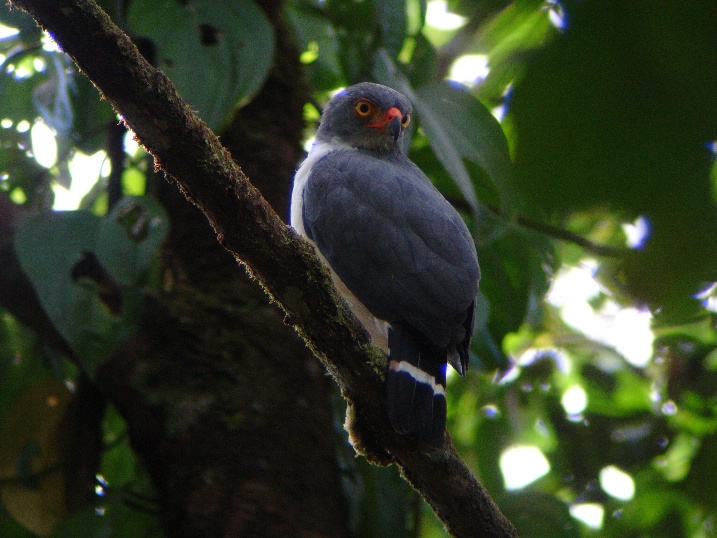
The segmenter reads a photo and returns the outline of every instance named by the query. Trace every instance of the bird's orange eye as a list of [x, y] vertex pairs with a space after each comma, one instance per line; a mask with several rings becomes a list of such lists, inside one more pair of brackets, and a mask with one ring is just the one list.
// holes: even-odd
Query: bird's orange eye
[[359, 100], [355, 106], [355, 111], [358, 115], [362, 117], [366, 117], [370, 115], [374, 110], [374, 106], [371, 102], [364, 100]]
[[407, 127], [409, 124], [411, 119], [410, 114], [406, 114], [403, 118], [401, 123], [403, 128]]

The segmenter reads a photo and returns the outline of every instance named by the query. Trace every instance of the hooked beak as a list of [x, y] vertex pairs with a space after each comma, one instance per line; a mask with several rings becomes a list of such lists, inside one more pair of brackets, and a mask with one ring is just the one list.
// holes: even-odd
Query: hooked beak
[[402, 116], [399, 115], [390, 120], [387, 126], [387, 130], [392, 136], [394, 140], [394, 144], [396, 142], [401, 133], [402, 127], [401, 122], [402, 124]]
[[401, 134], [403, 115], [397, 107], [392, 107], [387, 111], [385, 116], [382, 120], [366, 125], [366, 127], [369, 127], [383, 130], [391, 135], [395, 142]]

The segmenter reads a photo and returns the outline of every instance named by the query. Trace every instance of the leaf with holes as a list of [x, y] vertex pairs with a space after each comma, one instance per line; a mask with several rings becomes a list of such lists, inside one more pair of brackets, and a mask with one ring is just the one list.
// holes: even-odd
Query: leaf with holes
[[233, 110], [249, 101], [264, 83], [272, 64], [274, 49], [274, 34], [270, 23], [260, 8], [250, 0], [237, 0], [227, 3], [200, 0], [157, 2], [153, 0], [137, 0], [131, 3], [128, 18], [130, 31], [134, 38], [148, 38], [154, 45], [154, 63], [173, 81], [182, 97], [195, 108], [212, 129], [219, 131]]
[[122, 201], [105, 220], [84, 211], [40, 213], [30, 216], [24, 220], [15, 233], [14, 244], [22, 269], [33, 285], [44, 309], [57, 330], [72, 347], [90, 374], [104, 360], [109, 357], [134, 329], [144, 289], [150, 279], [152, 265], [167, 232], [168, 220], [157, 204], [141, 197]]

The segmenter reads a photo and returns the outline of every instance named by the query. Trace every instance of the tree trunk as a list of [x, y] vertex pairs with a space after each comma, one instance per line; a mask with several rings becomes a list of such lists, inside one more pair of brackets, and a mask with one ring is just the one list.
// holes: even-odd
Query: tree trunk
[[[336, 454], [336, 436], [328, 403], [329, 382], [320, 366], [293, 329], [284, 324], [282, 314], [219, 244], [204, 215], [182, 197], [174, 186], [158, 178], [155, 191], [170, 215], [171, 233], [163, 254], [163, 290], [151, 303], [138, 334], [120, 354], [102, 368], [99, 382], [129, 424], [133, 446], [145, 463], [158, 490], [163, 521], [169, 536], [347, 536], [347, 509], [341, 489]], [[263, 89], [251, 104], [239, 112], [223, 140], [233, 154], [242, 156], [242, 164], [252, 176], [263, 179], [257, 186], [280, 214], [285, 213], [293, 171], [301, 156], [303, 88], [295, 82], [302, 77], [297, 53], [280, 23], [276, 5], [264, 6], [274, 23], [278, 39], [274, 69]]]
[[[96, 383], [128, 423], [132, 445], [150, 473], [157, 489], [161, 516], [168, 536], [347, 536], [348, 509], [340, 483], [337, 436], [329, 404], [330, 381], [317, 360], [292, 328], [283, 323], [283, 314], [219, 243], [204, 214], [186, 200], [174, 186], [157, 175], [151, 189], [169, 213], [171, 230], [162, 255], [162, 290], [157, 296], [150, 298], [138, 333], [118, 354], [99, 369]], [[275, 65], [264, 87], [250, 105], [239, 111], [225, 134], [224, 143], [261, 182], [257, 185], [279, 214], [286, 214], [289, 190], [296, 165], [302, 157], [303, 105], [306, 96], [298, 54], [279, 18], [279, 6], [267, 1], [264, 9], [274, 24], [277, 37]], [[4, 261], [0, 274], [0, 303], [61, 353], [74, 358], [72, 350], [52, 326], [29, 283], [20, 270], [9, 240], [22, 212], [5, 197], [0, 197], [0, 257]], [[76, 399], [69, 489], [74, 508], [92, 499], [101, 444], [86, 439], [99, 439], [100, 420], [82, 418], [103, 413], [104, 403], [91, 388], [89, 379], [82, 377]]]

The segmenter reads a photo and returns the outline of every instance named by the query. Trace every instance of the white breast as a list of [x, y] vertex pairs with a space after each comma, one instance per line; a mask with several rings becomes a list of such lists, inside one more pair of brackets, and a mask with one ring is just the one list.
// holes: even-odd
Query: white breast
[[388, 353], [388, 323], [373, 316], [370, 312], [345, 285], [333, 270], [316, 245], [306, 234], [303, 218], [303, 194], [307, 184], [311, 169], [318, 161], [333, 151], [343, 149], [353, 149], [348, 146], [330, 142], [315, 142], [307, 157], [300, 166], [295, 175], [291, 199], [290, 218], [290, 225], [313, 246], [322, 262], [329, 268], [334, 284], [346, 301], [353, 312], [362, 323], [370, 335], [374, 343]]
[[303, 193], [307, 183], [311, 169], [315, 164], [330, 152], [341, 149], [350, 149], [349, 146], [327, 142], [317, 142], [312, 147], [307, 157], [300, 166], [295, 175], [291, 199], [290, 220], [290, 224], [301, 236], [306, 236], [303, 220]]

